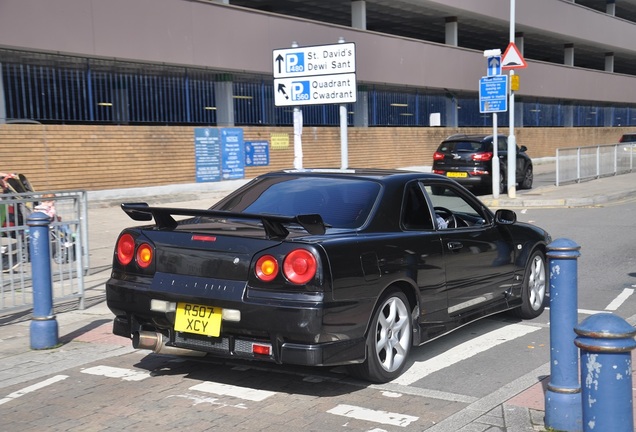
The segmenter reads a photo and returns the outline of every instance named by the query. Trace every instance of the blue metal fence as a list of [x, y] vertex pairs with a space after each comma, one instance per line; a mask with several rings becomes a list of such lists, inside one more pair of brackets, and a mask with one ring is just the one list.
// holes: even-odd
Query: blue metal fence
[[[26, 119], [52, 123], [151, 124], [180, 124], [213, 125], [217, 123], [216, 86], [219, 82], [232, 82], [234, 118], [235, 125], [293, 125], [292, 109], [288, 107], [275, 107], [272, 77], [243, 74], [229, 74], [207, 69], [135, 63], [0, 50], [0, 61], [8, 119]], [[461, 127], [487, 127], [492, 125], [492, 115], [479, 113], [478, 93], [456, 95], [445, 89], [398, 89], [379, 86], [364, 86], [367, 93], [369, 126], [430, 126], [430, 114], [439, 113], [442, 125], [452, 124], [448, 111], [456, 107], [457, 125]], [[517, 97], [523, 112], [521, 120], [526, 127], [591, 127], [636, 125], [636, 106], [603, 106], [578, 104], [557, 100], [539, 100]], [[339, 126], [339, 110], [337, 105], [303, 106], [304, 124], [310, 126]], [[347, 104], [348, 122], [353, 125], [355, 104]], [[498, 114], [498, 125], [505, 127], [508, 123], [508, 112]]]

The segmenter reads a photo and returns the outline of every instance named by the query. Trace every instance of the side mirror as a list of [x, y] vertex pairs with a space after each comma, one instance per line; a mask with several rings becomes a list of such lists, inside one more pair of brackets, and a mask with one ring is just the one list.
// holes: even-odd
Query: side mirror
[[522, 145], [521, 147], [520, 145], [519, 152], [526, 152], [528, 150], [526, 146], [525, 145]]
[[517, 220], [516, 214], [514, 211], [505, 209], [498, 209], [495, 214], [495, 223], [503, 225], [510, 225], [514, 224]]

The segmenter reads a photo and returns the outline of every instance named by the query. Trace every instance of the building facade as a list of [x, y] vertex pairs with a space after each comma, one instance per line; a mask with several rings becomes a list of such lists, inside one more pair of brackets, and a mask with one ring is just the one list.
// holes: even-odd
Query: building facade
[[[630, 126], [636, 123], [636, 15], [635, 0], [481, 0], [473, 3], [462, 0], [323, 0], [215, 0], [3, 0], [0, 4], [0, 121], [32, 121], [57, 124], [75, 124], [291, 126], [293, 110], [274, 106], [272, 51], [297, 43], [300, 47], [333, 44], [342, 39], [356, 44], [357, 101], [347, 105], [348, 125], [357, 127], [404, 126], [486, 127], [492, 125], [492, 115], [479, 112], [478, 83], [487, 72], [483, 50], [506, 49], [510, 41], [511, 4], [515, 4], [513, 40], [529, 66], [515, 71], [521, 83], [515, 99], [515, 127], [603, 127]], [[336, 104], [303, 107], [305, 125], [331, 126], [340, 124]], [[508, 113], [499, 114], [499, 125], [508, 125]]]
[[[483, 50], [506, 49], [510, 41], [511, 0], [218, 0], [1, 0], [0, 5], [0, 171], [25, 173], [38, 190], [145, 188], [149, 186], [196, 181], [195, 127], [242, 127], [246, 142], [269, 142], [270, 158], [268, 166], [246, 166], [247, 179], [270, 170], [296, 166], [292, 107], [275, 106], [273, 50], [297, 45], [304, 47], [337, 44], [340, 40], [356, 44], [356, 101], [346, 104], [350, 167], [389, 168], [430, 165], [438, 143], [452, 133], [491, 133], [493, 114], [479, 112], [479, 81], [488, 68]], [[514, 118], [517, 141], [534, 158], [553, 157], [557, 148], [615, 143], [636, 121], [636, 0], [516, 0], [514, 40], [528, 67], [514, 71], [521, 82], [515, 94]], [[336, 104], [302, 106], [304, 161], [306, 167], [341, 167], [340, 107]], [[499, 133], [507, 133], [509, 112], [498, 113]]]

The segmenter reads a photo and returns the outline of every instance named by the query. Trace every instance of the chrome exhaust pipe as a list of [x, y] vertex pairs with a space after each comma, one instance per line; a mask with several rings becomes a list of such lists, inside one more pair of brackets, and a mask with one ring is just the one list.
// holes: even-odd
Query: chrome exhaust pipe
[[167, 339], [162, 333], [145, 331], [141, 331], [133, 333], [132, 344], [135, 349], [147, 349], [152, 351], [157, 354], [162, 354], [184, 356], [202, 357], [207, 354], [204, 352], [169, 346], [166, 345]]

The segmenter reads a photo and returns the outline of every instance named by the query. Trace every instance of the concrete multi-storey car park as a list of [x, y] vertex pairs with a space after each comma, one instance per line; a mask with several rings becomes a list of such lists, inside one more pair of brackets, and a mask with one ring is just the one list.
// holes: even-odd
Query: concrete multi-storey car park
[[[222, 2], [179, 0], [5, 0], [0, 3], [0, 60], [2, 67], [0, 118], [37, 121], [41, 124], [7, 124], [0, 127], [0, 149], [4, 171], [25, 171], [39, 189], [79, 188], [94, 189], [194, 181], [193, 126], [244, 127], [246, 140], [268, 140], [273, 133], [293, 134], [291, 110], [273, 105], [272, 49], [290, 47], [294, 40], [301, 46], [333, 44], [341, 37], [356, 44], [357, 103], [348, 105], [350, 165], [388, 167], [430, 164], [432, 153], [441, 139], [455, 132], [489, 132], [492, 116], [478, 113], [478, 81], [486, 72], [485, 49], [505, 49], [509, 40], [509, 0], [443, 0], [291, 1], [241, 0]], [[528, 146], [531, 157], [554, 156], [555, 148], [614, 142], [636, 122], [636, 48], [636, 1], [516, 0], [516, 42], [529, 66], [519, 71], [521, 89], [516, 93], [515, 118], [517, 141]], [[339, 166], [338, 107], [327, 105], [303, 108], [305, 166]], [[247, 168], [246, 177], [267, 170], [292, 166], [293, 149], [272, 147], [270, 167]], [[429, 127], [431, 113], [440, 113], [441, 127]], [[499, 114], [499, 127], [507, 126], [508, 116]], [[15, 153], [17, 144], [26, 151]]]

